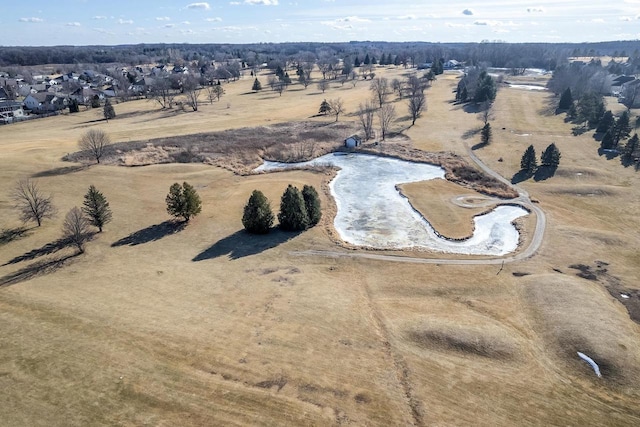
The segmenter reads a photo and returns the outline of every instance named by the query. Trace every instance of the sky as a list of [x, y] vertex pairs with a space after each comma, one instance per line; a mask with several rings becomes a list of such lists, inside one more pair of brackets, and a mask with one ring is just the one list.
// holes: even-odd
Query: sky
[[0, 0], [0, 46], [104, 45], [150, 43], [245, 43], [268, 42], [339, 42], [356, 40], [454, 42], [479, 42], [484, 40], [514, 42], [588, 42], [614, 40], [640, 40], [640, 0], [548, 0], [532, 1], [506, 0], [470, 1], [446, 0], [247, 0], [195, 2], [176, 0], [33, 0], [5, 5], [11, 0]]

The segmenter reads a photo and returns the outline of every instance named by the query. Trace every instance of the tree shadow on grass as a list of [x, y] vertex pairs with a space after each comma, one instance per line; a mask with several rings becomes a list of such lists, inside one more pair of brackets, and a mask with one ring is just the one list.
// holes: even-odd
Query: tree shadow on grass
[[61, 167], [43, 171], [36, 173], [31, 176], [35, 178], [44, 177], [50, 177], [64, 175], [71, 173], [78, 172], [89, 168], [89, 165], [77, 165], [73, 166]]
[[52, 273], [58, 270], [68, 263], [70, 259], [77, 257], [81, 253], [77, 252], [75, 254], [58, 257], [53, 259], [41, 260], [33, 263], [15, 272], [0, 278], [0, 288], [12, 285], [40, 276]]
[[186, 222], [169, 220], [161, 223], [153, 225], [133, 233], [111, 244], [111, 247], [116, 247], [128, 245], [129, 246], [134, 246], [159, 240], [169, 235], [174, 234], [184, 229], [186, 225]]
[[17, 228], [2, 229], [0, 232], [0, 246], [10, 243], [10, 242], [27, 236], [30, 229], [28, 229], [25, 227], [15, 227]]
[[261, 235], [251, 234], [242, 229], [218, 241], [192, 259], [195, 262], [216, 258], [222, 256], [227, 255], [232, 259], [236, 259], [257, 254], [277, 246], [299, 235], [301, 232], [288, 232], [275, 228], [267, 234]]
[[528, 179], [532, 176], [532, 174], [525, 170], [521, 170], [514, 174], [511, 180], [512, 185], [513, 184], [517, 184], [524, 181]]
[[4, 266], [30, 260], [57, 252], [63, 249], [72, 244], [71, 240], [67, 238], [62, 238], [55, 241], [48, 243], [40, 248], [34, 249], [24, 254], [14, 258], [2, 265]]
[[475, 151], [488, 145], [487, 143], [480, 142], [476, 144], [474, 144], [471, 148], [471, 150]]
[[608, 149], [600, 147], [598, 150], [598, 154], [601, 156], [605, 156], [606, 160], [611, 160], [619, 156], [620, 154], [619, 150], [614, 148], [612, 149]]
[[541, 167], [538, 167], [533, 177], [536, 182], [545, 180], [549, 178], [554, 176], [557, 170], [557, 167], [543, 166], [539, 166]]
[[477, 128], [470, 129], [466, 131], [462, 134], [462, 139], [466, 140], [471, 138], [477, 135], [481, 132], [482, 128], [481, 127], [477, 127]]

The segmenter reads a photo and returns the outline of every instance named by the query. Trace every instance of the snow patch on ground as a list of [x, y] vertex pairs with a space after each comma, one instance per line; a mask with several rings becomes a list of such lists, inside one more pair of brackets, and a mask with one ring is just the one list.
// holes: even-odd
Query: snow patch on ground
[[331, 192], [336, 201], [337, 211], [334, 226], [344, 241], [355, 245], [383, 249], [402, 249], [419, 248], [450, 253], [500, 256], [514, 251], [518, 246], [519, 234], [511, 222], [529, 213], [524, 209], [516, 206], [498, 206], [495, 210], [475, 218], [475, 230], [472, 237], [463, 241], [453, 241], [440, 237], [423, 217], [413, 209], [408, 200], [400, 194], [396, 187], [399, 184], [421, 181], [444, 177], [444, 170], [437, 166], [371, 155], [335, 153], [323, 156], [307, 162], [292, 163], [266, 162], [255, 170], [264, 171], [316, 165], [330, 165], [339, 167], [340, 171], [330, 185]]
[[509, 84], [510, 88], [526, 90], [544, 91], [547, 90], [546, 87], [533, 85], [519, 84]]

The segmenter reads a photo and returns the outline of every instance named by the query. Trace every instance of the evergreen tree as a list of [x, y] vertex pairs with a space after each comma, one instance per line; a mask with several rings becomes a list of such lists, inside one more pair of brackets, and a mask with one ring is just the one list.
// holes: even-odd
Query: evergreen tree
[[274, 221], [274, 217], [268, 200], [262, 192], [258, 190], [254, 190], [251, 195], [246, 206], [245, 205], [242, 220], [243, 225], [249, 233], [258, 234], [265, 234], [269, 232]]
[[284, 71], [280, 65], [278, 65], [276, 71], [275, 70], [275, 75], [280, 78], [282, 78], [283, 77], [285, 72]]
[[363, 62], [364, 65], [369, 65], [371, 62], [370, 58], [368, 53], [367, 53]]
[[433, 60], [431, 69], [435, 75], [438, 75], [443, 74], [444, 70], [442, 61], [437, 58]]
[[640, 145], [638, 135], [634, 133], [634, 136], [629, 139], [625, 145], [623, 151], [623, 156], [625, 160], [630, 161], [635, 161], [637, 162], [640, 157]]
[[481, 131], [481, 142], [483, 145], [487, 145], [491, 143], [492, 137], [492, 130], [489, 122], [488, 124], [485, 124]]
[[611, 130], [607, 131], [603, 137], [601, 141], [601, 148], [604, 149], [611, 149], [615, 147], [614, 140], [614, 132], [611, 128]]
[[571, 90], [570, 88], [567, 88], [562, 94], [559, 102], [558, 109], [563, 110], [568, 110], [573, 104], [573, 99], [572, 95]]
[[612, 129], [615, 123], [615, 119], [612, 112], [609, 110], [607, 110], [601, 119], [596, 130], [597, 133], [605, 133]]
[[475, 94], [474, 101], [478, 103], [488, 101], [494, 102], [496, 95], [496, 88], [495, 83], [493, 79], [489, 74], [484, 71], [482, 71], [478, 79], [477, 88]]
[[327, 101], [326, 99], [322, 101], [319, 111], [320, 114], [325, 114], [325, 115], [331, 112], [331, 106]]
[[320, 221], [322, 213], [320, 200], [318, 194], [316, 190], [313, 186], [304, 185], [302, 192], [306, 210], [309, 218], [309, 226], [314, 226]]
[[262, 88], [260, 81], [259, 82], [258, 78], [255, 78], [252, 88], [253, 89], [251, 90], [256, 92], [261, 90]]
[[78, 113], [79, 111], [79, 105], [76, 99], [71, 99], [71, 100], [68, 106], [70, 114], [71, 113]]
[[191, 217], [195, 216], [201, 212], [201, 201], [199, 196], [193, 187], [185, 182], [181, 185], [175, 182], [170, 188], [169, 193], [166, 197], [167, 211], [170, 215], [183, 218], [185, 222], [189, 221]]
[[115, 109], [114, 108], [109, 99], [107, 98], [105, 102], [103, 110], [103, 114], [106, 120], [112, 119], [116, 117]]
[[558, 168], [561, 154], [555, 143], [551, 143], [544, 151], [541, 156], [541, 166], [544, 166], [554, 168]]
[[377, 64], [377, 61], [375, 56], [372, 56], [371, 59], [371, 64], [373, 65]]
[[614, 148], [618, 146], [621, 141], [628, 138], [632, 129], [630, 122], [628, 111], [624, 111], [618, 119], [613, 127], [613, 140]]
[[535, 150], [532, 144], [526, 150], [523, 155], [521, 159], [521, 170], [525, 171], [529, 175], [533, 174], [537, 168], [537, 163]]
[[359, 58], [358, 57], [357, 55], [354, 60], [354, 67], [359, 67], [361, 66], [361, 62]]
[[109, 204], [103, 194], [99, 191], [98, 191], [94, 185], [90, 185], [88, 191], [85, 195], [82, 210], [89, 219], [90, 223], [99, 229], [99, 232], [102, 232], [104, 225], [111, 221], [112, 217], [112, 213]]
[[279, 224], [282, 229], [286, 231], [300, 231], [306, 229], [309, 225], [309, 218], [302, 195], [296, 187], [289, 185], [283, 194], [281, 200], [280, 211], [278, 215]]
[[573, 120], [577, 118], [578, 114], [577, 108], [575, 104], [576, 103], [572, 103], [567, 112], [567, 116], [571, 119]]
[[94, 108], [99, 108], [100, 106], [100, 99], [98, 95], [94, 95], [91, 99], [91, 107]]

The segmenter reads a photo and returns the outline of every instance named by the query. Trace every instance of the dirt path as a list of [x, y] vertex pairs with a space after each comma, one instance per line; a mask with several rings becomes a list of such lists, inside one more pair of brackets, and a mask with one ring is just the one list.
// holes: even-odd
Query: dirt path
[[492, 265], [508, 263], [522, 260], [533, 256], [541, 246], [546, 228], [546, 217], [543, 211], [531, 201], [528, 192], [512, 183], [490, 168], [476, 156], [474, 152], [464, 143], [467, 153], [473, 162], [486, 173], [518, 191], [519, 197], [504, 202], [521, 205], [536, 215], [536, 223], [531, 240], [525, 249], [513, 256], [478, 259], [440, 258], [424, 258], [408, 256], [386, 255], [367, 252], [327, 251], [316, 250], [298, 251], [292, 252], [293, 255], [306, 256], [323, 256], [337, 258], [358, 258], [375, 259], [385, 261], [424, 264], [471, 265]]

